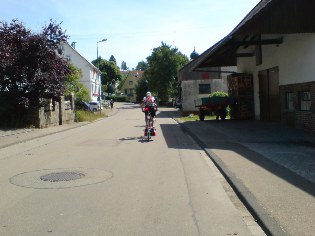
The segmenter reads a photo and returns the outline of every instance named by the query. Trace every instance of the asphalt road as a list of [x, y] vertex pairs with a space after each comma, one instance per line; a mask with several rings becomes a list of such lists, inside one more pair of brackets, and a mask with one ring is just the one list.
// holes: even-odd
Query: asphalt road
[[121, 107], [118, 113], [110, 117], [88, 125], [10, 146], [0, 149], [0, 235], [7, 235], [11, 236], [62, 235], [182, 235], [263, 235], [246, 210], [240, 204], [231, 190], [205, 153], [180, 127], [174, 120], [160, 112], [156, 125], [158, 134], [150, 143], [143, 140], [144, 118], [137, 105], [126, 104]]

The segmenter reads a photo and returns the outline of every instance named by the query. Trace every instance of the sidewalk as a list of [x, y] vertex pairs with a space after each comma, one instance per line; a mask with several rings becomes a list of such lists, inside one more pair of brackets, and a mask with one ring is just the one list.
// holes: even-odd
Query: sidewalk
[[201, 121], [181, 122], [178, 118], [178, 113], [171, 114], [182, 126], [204, 149], [233, 187], [241, 199], [250, 210], [268, 234], [273, 235], [315, 235], [315, 137], [302, 131], [282, 126], [278, 124], [259, 121], [238, 121], [234, 120], [218, 121]]
[[[13, 129], [1, 128], [0, 126], [0, 148], [2, 148], [19, 143], [49, 135], [82, 126], [90, 124], [90, 122], [72, 122], [74, 123], [59, 125], [61, 126], [54, 126], [46, 128], [40, 129], [35, 128]], [[111, 111], [110, 107], [105, 109], [105, 113], [109, 116], [111, 116], [117, 113], [120, 105], [119, 103], [115, 104], [116, 105]]]

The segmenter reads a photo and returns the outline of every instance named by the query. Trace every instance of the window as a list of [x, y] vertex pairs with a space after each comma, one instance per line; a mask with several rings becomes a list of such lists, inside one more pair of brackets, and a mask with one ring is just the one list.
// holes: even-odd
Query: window
[[290, 111], [294, 111], [294, 93], [292, 92], [287, 92], [286, 95], [286, 104], [285, 102], [286, 106], [286, 109]]
[[210, 84], [199, 84], [199, 94], [210, 94], [211, 92], [211, 88]]
[[133, 81], [129, 81], [129, 85], [133, 85]]
[[300, 110], [305, 111], [309, 111], [311, 108], [311, 96], [310, 91], [303, 91], [299, 93]]
[[91, 92], [93, 96], [95, 92], [95, 84], [92, 83], [91, 86]]

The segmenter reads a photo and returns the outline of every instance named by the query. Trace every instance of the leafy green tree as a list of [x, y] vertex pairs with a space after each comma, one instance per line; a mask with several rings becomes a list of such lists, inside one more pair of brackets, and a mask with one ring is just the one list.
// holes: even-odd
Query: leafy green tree
[[69, 72], [69, 68], [67, 62], [62, 58], [56, 54], [56, 52], [61, 41], [66, 41], [68, 37], [62, 30], [60, 25], [51, 20], [49, 24], [43, 27], [40, 33], [34, 33], [28, 29], [19, 20], [12, 20], [12, 23], [0, 22], [0, 107], [5, 106], [6, 112], [0, 112], [0, 122], [4, 119], [12, 119], [6, 114], [10, 114], [14, 117], [22, 117], [26, 115], [28, 110], [41, 106], [42, 98], [48, 98], [59, 99], [60, 95], [64, 95], [65, 87], [64, 78]]
[[[102, 85], [114, 84], [116, 82], [120, 81], [122, 78], [122, 76], [119, 68], [115, 63], [111, 61], [107, 61], [99, 57], [98, 62], [99, 64], [99, 68], [101, 72], [101, 79]], [[96, 65], [97, 61], [98, 60], [94, 60], [93, 62], [92, 60], [92, 64]]]
[[107, 87], [109, 87], [105, 84], [102, 84], [102, 90], [103, 92], [107, 92]]
[[148, 82], [148, 86], [151, 92], [155, 92], [160, 102], [168, 102], [169, 98], [173, 98], [177, 96], [179, 92], [179, 89], [177, 75], [177, 71], [183, 66], [189, 62], [188, 57], [181, 53], [178, 49], [166, 44], [162, 42], [162, 45], [156, 48], [154, 48], [152, 54], [147, 58], [148, 64], [148, 68], [145, 72], [143, 78]]
[[148, 82], [143, 76], [138, 82], [136, 86], [135, 85], [136, 97], [136, 101], [140, 103], [145, 95], [148, 90], [149, 92]]
[[83, 84], [79, 82], [82, 77], [82, 71], [78, 68], [71, 64], [69, 65], [70, 69], [70, 74], [65, 77], [65, 84], [66, 86], [65, 95], [70, 95], [73, 93], [75, 97], [75, 103], [77, 104], [83, 101], [90, 101], [89, 92], [87, 89]]
[[106, 92], [110, 94], [114, 94], [115, 92], [115, 86], [113, 84], [109, 84], [108, 83]]
[[136, 70], [146, 71], [144, 70], [148, 69], [148, 63], [147, 63], [143, 61], [140, 62], [139, 61], [137, 67], [136, 65]]
[[117, 63], [115, 58], [112, 54], [109, 60], [109, 62], [113, 62], [116, 66], [117, 64]]
[[121, 70], [125, 70], [124, 71], [128, 70], [128, 69], [127, 65], [125, 61], [123, 61], [121, 65]]

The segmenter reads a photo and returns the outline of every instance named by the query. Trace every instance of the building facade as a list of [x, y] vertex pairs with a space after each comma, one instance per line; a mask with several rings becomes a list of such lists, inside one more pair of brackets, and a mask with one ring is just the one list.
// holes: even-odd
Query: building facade
[[144, 72], [142, 71], [135, 70], [131, 71], [123, 71], [121, 72], [125, 81], [121, 88], [121, 93], [122, 93], [128, 97], [130, 102], [136, 102], [136, 93], [135, 89], [137, 84], [138, 84], [139, 79], [142, 77]]
[[82, 77], [80, 81], [79, 82], [83, 84], [88, 89], [91, 101], [98, 101], [102, 93], [101, 88], [101, 81], [100, 72], [97, 67], [96, 67], [86, 59], [77, 51], [75, 50], [74, 43], [71, 47], [67, 42], [65, 42], [61, 44], [62, 56], [63, 58], [78, 68], [82, 71]]
[[315, 20], [310, 20], [315, 10], [315, 2], [304, 0], [263, 0], [257, 4], [255, 8], [242, 20], [232, 32], [207, 51], [202, 58], [193, 69], [199, 69], [211, 66], [237, 66], [237, 72], [249, 74], [253, 76], [253, 92], [255, 119], [274, 122], [278, 122], [289, 126], [303, 129], [315, 133], [315, 78], [313, 74], [313, 64], [315, 57]]
[[[255, 114], [256, 119], [271, 121], [279, 121], [289, 126], [313, 130], [315, 133], [315, 79], [312, 72], [313, 68], [312, 63], [315, 59], [315, 34], [308, 34], [289, 34], [267, 35], [262, 35], [261, 39], [276, 38], [280, 38], [284, 41], [280, 44], [270, 45], [263, 45], [261, 48], [262, 53], [261, 58], [261, 64], [256, 65], [256, 57], [240, 58], [237, 61], [238, 71], [252, 74], [254, 83], [254, 92]], [[254, 45], [245, 50], [253, 50]], [[238, 51], [245, 51], [241, 49]]]

